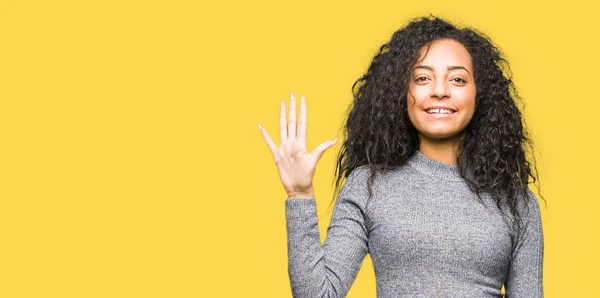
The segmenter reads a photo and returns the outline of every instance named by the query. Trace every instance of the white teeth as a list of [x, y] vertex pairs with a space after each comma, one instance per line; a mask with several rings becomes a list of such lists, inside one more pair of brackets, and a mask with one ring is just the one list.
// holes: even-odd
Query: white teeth
[[427, 113], [432, 114], [449, 114], [453, 113], [453, 111], [448, 109], [442, 109], [432, 108], [434, 109], [430, 109], [426, 110]]

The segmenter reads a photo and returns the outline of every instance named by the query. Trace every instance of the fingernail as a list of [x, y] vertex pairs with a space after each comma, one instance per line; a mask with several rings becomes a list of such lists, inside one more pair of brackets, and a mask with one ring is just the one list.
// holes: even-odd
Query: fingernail
[[305, 97], [303, 94], [301, 97], [301, 103], [305, 103]]
[[259, 130], [260, 129], [262, 129], [262, 127], [260, 123], [258, 123]]
[[281, 105], [281, 106], [285, 106], [285, 100], [282, 100]]

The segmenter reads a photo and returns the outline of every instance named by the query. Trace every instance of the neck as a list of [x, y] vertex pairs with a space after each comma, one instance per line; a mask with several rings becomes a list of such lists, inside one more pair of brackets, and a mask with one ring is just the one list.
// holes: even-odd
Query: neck
[[456, 164], [458, 149], [461, 138], [460, 136], [446, 139], [434, 139], [426, 137], [421, 135], [420, 137], [419, 150], [422, 154], [430, 158], [446, 164]]

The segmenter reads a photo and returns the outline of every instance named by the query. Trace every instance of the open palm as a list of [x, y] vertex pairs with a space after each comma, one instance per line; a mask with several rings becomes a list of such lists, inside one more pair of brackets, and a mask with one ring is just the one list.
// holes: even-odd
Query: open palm
[[289, 111], [289, 124], [286, 120], [286, 115], [285, 100], [281, 104], [279, 125], [280, 127], [280, 147], [276, 146], [265, 129], [259, 124], [262, 136], [271, 151], [279, 173], [282, 184], [289, 197], [300, 197], [307, 198], [314, 197], [314, 192], [312, 186], [312, 182], [316, 168], [317, 163], [325, 151], [336, 144], [338, 138], [321, 143], [313, 152], [309, 153], [306, 148], [307, 116], [306, 101], [304, 95], [301, 98], [299, 117], [298, 123], [296, 125], [296, 104], [294, 92], [291, 95]]

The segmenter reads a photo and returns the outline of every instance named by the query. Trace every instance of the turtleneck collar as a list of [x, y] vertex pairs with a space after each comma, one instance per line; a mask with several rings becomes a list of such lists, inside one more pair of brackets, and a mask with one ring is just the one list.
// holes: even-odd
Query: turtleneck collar
[[416, 170], [424, 174], [438, 178], [443, 180], [456, 181], [462, 181], [463, 179], [460, 175], [459, 170], [457, 165], [448, 164], [438, 161], [426, 156], [418, 150], [408, 159], [407, 163]]

